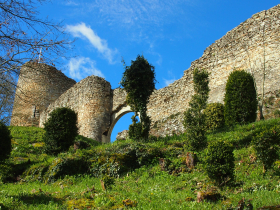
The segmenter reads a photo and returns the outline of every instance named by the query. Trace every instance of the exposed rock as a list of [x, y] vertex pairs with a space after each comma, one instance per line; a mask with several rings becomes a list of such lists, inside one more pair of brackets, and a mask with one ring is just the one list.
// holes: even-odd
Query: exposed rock
[[129, 136], [128, 130], [124, 130], [124, 131], [118, 133], [116, 137], [116, 140], [126, 140]]

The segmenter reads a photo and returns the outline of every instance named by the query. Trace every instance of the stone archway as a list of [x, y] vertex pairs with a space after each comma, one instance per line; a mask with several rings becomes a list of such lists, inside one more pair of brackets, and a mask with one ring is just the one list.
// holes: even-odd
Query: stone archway
[[113, 112], [111, 115], [111, 123], [109, 129], [103, 133], [102, 138], [102, 143], [110, 143], [111, 141], [111, 135], [114, 128], [114, 127], [120, 118], [126, 114], [132, 112], [132, 111], [129, 105], [125, 105], [122, 107], [117, 112]]

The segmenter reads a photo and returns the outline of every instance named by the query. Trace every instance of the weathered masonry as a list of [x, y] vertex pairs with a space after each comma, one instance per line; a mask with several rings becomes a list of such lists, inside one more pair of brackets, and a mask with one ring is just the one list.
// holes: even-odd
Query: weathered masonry
[[[152, 119], [151, 135], [168, 135], [185, 132], [182, 124], [183, 113], [186, 109], [193, 93], [192, 73], [195, 68], [206, 69], [210, 72], [210, 92], [209, 103], [216, 102], [223, 102], [227, 78], [232, 71], [243, 69], [253, 74], [256, 82], [257, 92], [261, 95], [264, 81], [264, 92], [267, 98], [278, 104], [280, 109], [280, 94], [279, 90], [280, 76], [280, 4], [270, 9], [256, 14], [229, 32], [206, 49], [201, 58], [192, 62], [191, 67], [185, 71], [183, 77], [166, 87], [155, 91], [150, 98], [148, 106], [148, 114]], [[78, 113], [79, 134], [104, 142], [110, 142], [110, 136], [116, 122], [125, 114], [131, 111], [125, 101], [126, 93], [120, 89], [112, 90], [110, 83], [99, 77], [91, 76], [77, 83], [54, 68], [43, 64], [29, 62], [22, 67], [17, 89], [11, 125], [29, 126], [36, 125], [42, 127], [50, 112], [57, 107], [70, 107]], [[265, 106], [265, 114], [269, 115], [269, 106]]]

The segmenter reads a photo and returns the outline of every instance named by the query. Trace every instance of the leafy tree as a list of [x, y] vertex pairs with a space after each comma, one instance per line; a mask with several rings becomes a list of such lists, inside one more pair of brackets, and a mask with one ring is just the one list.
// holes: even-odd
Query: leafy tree
[[[156, 83], [155, 77], [154, 66], [150, 65], [143, 55], [142, 56], [138, 55], [135, 61], [131, 61], [131, 66], [125, 66], [125, 71], [123, 75], [122, 79], [120, 83], [121, 85], [127, 93], [127, 97], [126, 100], [135, 114], [132, 118], [133, 122], [129, 129], [129, 134], [130, 138], [137, 139], [141, 138], [142, 139], [148, 139], [149, 132], [150, 128], [150, 124], [151, 122], [149, 116], [147, 116], [147, 105], [150, 96], [155, 89], [155, 81]], [[140, 113], [140, 122], [137, 122], [136, 115], [137, 117], [138, 113]]]
[[201, 149], [205, 147], [207, 143], [205, 133], [205, 114], [201, 111], [206, 108], [209, 91], [209, 86], [208, 88], [209, 80], [208, 78], [209, 74], [206, 70], [199, 71], [197, 68], [193, 72], [193, 77], [194, 89], [195, 93], [192, 97], [189, 103], [190, 108], [188, 108], [184, 114], [184, 125], [187, 130], [186, 133], [189, 142], [190, 150], [197, 150]]
[[10, 155], [12, 147], [11, 144], [11, 137], [10, 132], [8, 128], [4, 123], [0, 121], [0, 137], [1, 135], [0, 142], [1, 146], [0, 147], [0, 161], [2, 161], [8, 158]]
[[[0, 89], [13, 94], [16, 84], [17, 78], [20, 72], [20, 67], [25, 63], [31, 60], [39, 62], [39, 59], [45, 63], [53, 65], [59, 60], [69, 46], [69, 41], [67, 41], [66, 35], [61, 25], [52, 22], [47, 19], [38, 18], [38, 12], [36, 8], [38, 4], [42, 4], [45, 0], [2, 0], [0, 3], [0, 61], [0, 72], [1, 82]], [[34, 69], [34, 71], [38, 71], [40, 69]], [[6, 78], [14, 78], [11, 80]]]
[[226, 87], [226, 91], [224, 100], [225, 108], [224, 107], [225, 124], [229, 126], [236, 124], [244, 124], [256, 121], [257, 106], [258, 106], [256, 89], [255, 88], [253, 76], [249, 73], [248, 73], [243, 70], [241, 71], [235, 71], [231, 73], [227, 81]]
[[45, 143], [45, 149], [48, 154], [57, 154], [60, 152], [66, 151], [68, 150], [70, 146], [74, 144], [75, 138], [78, 134], [77, 119], [77, 115], [74, 111], [69, 108], [64, 107], [62, 108], [57, 108], [50, 113], [50, 117], [44, 125], [45, 134], [43, 138], [43, 139]]

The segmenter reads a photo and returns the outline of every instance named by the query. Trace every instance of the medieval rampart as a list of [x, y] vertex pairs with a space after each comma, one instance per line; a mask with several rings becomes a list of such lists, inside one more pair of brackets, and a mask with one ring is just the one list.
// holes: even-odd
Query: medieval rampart
[[56, 70], [56, 68], [42, 63], [32, 62], [28, 62], [22, 66], [19, 77], [17, 87], [16, 93], [14, 101], [13, 114], [11, 120], [11, 125], [16, 126], [38, 126], [39, 123], [40, 113], [44, 110], [53, 102], [64, 92], [70, 88], [76, 83], [74, 80], [67, 77], [60, 71]]
[[[256, 84], [258, 94], [261, 95], [263, 81], [264, 83], [264, 92], [268, 98], [278, 102], [280, 109], [280, 94], [279, 90], [280, 72], [280, 4], [268, 10], [258, 13], [235, 28], [207, 48], [204, 52], [201, 58], [192, 62], [191, 67], [185, 71], [183, 77], [166, 87], [155, 91], [151, 96], [148, 105], [148, 114], [152, 119], [151, 130], [151, 135], [162, 136], [184, 132], [184, 128], [182, 124], [183, 118], [183, 114], [186, 109], [193, 94], [193, 88], [192, 73], [195, 68], [206, 69], [210, 74], [210, 88], [209, 103], [216, 102], [223, 102], [226, 82], [229, 75], [232, 71], [243, 69], [253, 74]], [[126, 93], [119, 89], [111, 90], [110, 84], [103, 79], [95, 76], [90, 76], [76, 84], [70, 79], [66, 79], [64, 75], [62, 76], [62, 82], [58, 81], [49, 72], [53, 72], [51, 67], [46, 66], [42, 64], [38, 64], [43, 69], [47, 70], [46, 74], [38, 74], [23, 67], [19, 81], [17, 93], [20, 96], [25, 95], [32, 98], [28, 103], [19, 101], [19, 97], [15, 99], [12, 121], [11, 125], [21, 125], [30, 126], [30, 117], [36, 116], [37, 106], [40, 114], [40, 126], [42, 126], [51, 111], [57, 107], [69, 107], [76, 111], [78, 115], [79, 132], [82, 135], [93, 138], [98, 141], [106, 142], [110, 142], [110, 136], [114, 126], [118, 120], [125, 114], [131, 111], [130, 107], [125, 102]], [[25, 69], [27, 69], [28, 79], [24, 79]], [[270, 108], [266, 105], [266, 112]], [[37, 79], [40, 81], [33, 80], [33, 78]], [[54, 73], [55, 76], [60, 73]], [[35, 106], [35, 112], [32, 107]]]
[[182, 123], [183, 117], [183, 113], [186, 109], [193, 93], [192, 72], [195, 68], [208, 70], [210, 73], [210, 81], [209, 85], [210, 89], [209, 99], [208, 103], [219, 102], [223, 103], [226, 82], [229, 75], [234, 69], [243, 69], [253, 74], [256, 82], [257, 90], [259, 97], [262, 92], [262, 88], [264, 68], [264, 59], [265, 61], [265, 69], [264, 92], [269, 97], [279, 90], [280, 74], [280, 4], [268, 10], [258, 13], [254, 15], [249, 19], [239, 25], [213, 44], [206, 48], [201, 58], [192, 62], [191, 67], [185, 71], [183, 77], [166, 87], [156, 91], [151, 97], [148, 106], [148, 113], [152, 120], [152, 129], [151, 133], [154, 135], [162, 135], [185, 132]]

